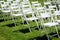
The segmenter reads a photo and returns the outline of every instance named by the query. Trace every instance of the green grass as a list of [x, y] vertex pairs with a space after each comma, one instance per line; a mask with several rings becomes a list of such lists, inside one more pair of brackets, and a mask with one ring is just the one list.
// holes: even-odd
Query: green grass
[[[22, 24], [18, 24], [17, 26], [9, 27], [5, 25], [12, 24], [13, 22], [12, 20], [9, 20], [9, 17], [8, 18], [4, 18], [7, 19], [7, 21], [0, 22], [0, 40], [29, 40], [30, 38], [34, 38], [35, 37], [41, 36], [41, 37], [47, 34], [45, 34], [45, 30], [44, 29], [41, 29], [39, 32], [38, 30], [35, 30], [36, 29], [32, 30], [32, 32], [26, 33], [25, 35], [24, 33], [18, 31], [19, 30], [28, 28], [28, 25], [27, 24], [22, 25]], [[48, 31], [48, 33], [51, 33], [51, 32], [55, 33], [56, 31], [55, 31], [55, 28], [53, 27], [51, 28], [46, 27], [46, 30]], [[30, 26], [32, 26], [33, 27], [37, 25], [34, 22], [30, 22]], [[51, 37], [52, 40], [60, 40], [59, 38]], [[42, 7], [44, 5], [42, 0], [38, 0], [38, 2], [42, 4]], [[22, 22], [22, 19], [18, 19], [16, 20], [16, 24], [17, 22], [20, 22], [20, 23]], [[3, 17], [1, 17], [1, 15], [0, 15], [0, 20], [3, 19]], [[17, 31], [17, 32], [14, 32], [14, 31]], [[38, 21], [38, 23], [40, 22]], [[51, 31], [52, 29], [53, 31]], [[31, 0], [32, 1], [32, 0]], [[33, 1], [34, 1], [34, 0]], [[40, 24], [39, 24], [40, 25]], [[54, 30], [53, 29], [54, 29]], [[60, 30], [60, 29], [59, 29]]]

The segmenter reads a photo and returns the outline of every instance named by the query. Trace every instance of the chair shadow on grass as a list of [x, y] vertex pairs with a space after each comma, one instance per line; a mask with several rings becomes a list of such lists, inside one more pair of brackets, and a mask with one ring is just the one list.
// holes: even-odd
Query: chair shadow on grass
[[44, 36], [40, 37], [40, 36], [29, 39], [30, 40], [48, 40], [45, 34]]
[[4, 22], [4, 19], [0, 19], [0, 22]]

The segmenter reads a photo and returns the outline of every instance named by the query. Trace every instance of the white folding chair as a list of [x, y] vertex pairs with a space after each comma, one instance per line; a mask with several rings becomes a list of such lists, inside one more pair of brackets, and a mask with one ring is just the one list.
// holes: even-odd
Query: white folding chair
[[[43, 13], [41, 14], [41, 24], [43, 26], [43, 29], [45, 29], [46, 35], [47, 36], [48, 40], [50, 40], [49, 37], [47, 30], [45, 28], [47, 27], [50, 27], [50, 28], [54, 26], [54, 28], [56, 28], [56, 32], [58, 33], [56, 35], [58, 35], [59, 38], [58, 29], [57, 29], [57, 25], [59, 25], [59, 23], [56, 22], [54, 22], [54, 19], [52, 19], [52, 15], [50, 13]], [[45, 23], [44, 19], [47, 20]], [[50, 19], [51, 16], [51, 19]], [[51, 20], [53, 20], [51, 21]], [[46, 18], [47, 18], [47, 19]]]
[[32, 1], [32, 7], [42, 7], [42, 6], [38, 1], [34, 1], [33, 3]]
[[5, 3], [1, 4], [1, 10], [3, 13], [2, 14], [5, 21], [5, 17], [7, 14], [7, 18], [9, 14], [10, 16], [10, 11], [11, 13], [10, 8], [10, 7], [8, 2], [3, 2]]
[[43, 9], [44, 11], [44, 7], [42, 7], [42, 6], [38, 1], [34, 1], [33, 3], [32, 1], [32, 7], [34, 11], [36, 14], [37, 17], [38, 14], [37, 13], [44, 12]]
[[1, 11], [1, 6], [4, 2], [5, 1], [0, 1], [0, 9]]
[[14, 23], [16, 27], [16, 23], [14, 18], [17, 17], [19, 17], [20, 15], [21, 19], [23, 15], [20, 8], [20, 5], [12, 3], [10, 7], [11, 7], [11, 15], [12, 19], [14, 22]]
[[[27, 5], [22, 5], [23, 15], [24, 15], [24, 19], [27, 22], [27, 24], [29, 26], [29, 30], [30, 32], [33, 31], [30, 29], [30, 26], [29, 26], [29, 21], [33, 21], [34, 20], [36, 22], [38, 30], [39, 29], [38, 23], [37, 23], [37, 20], [39, 18], [35, 17], [34, 13], [31, 7], [30, 4], [27, 4]], [[27, 17], [27, 15], [31, 15], [31, 17]], [[28, 6], [27, 6], [28, 5]], [[24, 6], [25, 6], [25, 7]]]
[[[33, 15], [35, 14], [31, 11], [29, 12], [27, 12], [27, 14], [26, 13], [25, 15], [26, 11], [24, 14], [25, 19], [23, 20], [26, 20], [27, 24], [29, 25], [28, 21], [33, 21], [33, 19], [36, 23], [39, 30], [39, 27], [37, 21], [38, 18]], [[29, 18], [26, 17], [26, 16], [28, 14], [31, 15], [33, 16]], [[30, 32], [31, 32], [30, 26], [29, 28]]]

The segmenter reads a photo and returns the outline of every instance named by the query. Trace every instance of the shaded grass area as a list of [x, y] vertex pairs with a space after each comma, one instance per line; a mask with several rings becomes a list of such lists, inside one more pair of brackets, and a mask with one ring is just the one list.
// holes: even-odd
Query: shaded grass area
[[40, 37], [40, 36], [34, 38], [28, 39], [31, 40], [48, 40], [45, 34], [44, 36]]
[[[41, 37], [43, 38], [45, 38], [43, 37], [45, 35], [45, 31], [43, 29], [39, 31], [37, 29], [32, 30], [32, 32], [29, 32], [29, 30], [27, 30], [28, 29], [28, 25], [26, 24], [24, 26], [20, 24], [16, 26], [13, 26], [13, 23], [11, 23], [11, 21], [8, 21], [9, 22], [5, 21], [5, 22], [0, 22], [0, 33], [1, 35], [0, 36], [1, 38], [0, 39], [2, 39], [2, 40], [20, 40], [21, 39], [21, 40], [25, 40], [25, 39], [28, 40], [31, 39], [32, 40], [31, 38], [33, 38], [33, 39], [36, 38], [36, 39], [39, 39], [40, 38], [41, 39]], [[51, 28], [46, 28], [48, 30], [48, 33], [52, 33]], [[54, 29], [55, 30], [53, 27], [52, 30]], [[53, 32], [56, 32], [56, 31], [53, 31]], [[41, 37], [38, 37], [40, 35]], [[7, 22], [6, 24], [5, 22]], [[11, 27], [10, 25], [12, 25]], [[34, 25], [33, 28], [34, 28]], [[23, 38], [23, 37], [25, 37]], [[22, 38], [21, 37], [22, 37]], [[36, 37], [37, 37], [37, 38]], [[3, 39], [2, 38], [3, 38]]]
[[[9, 28], [5, 27], [0, 27], [0, 35], [1, 33], [0, 38], [1, 40], [25, 40], [25, 38], [23, 34], [18, 32], [16, 33], [17, 32], [12, 32]], [[2, 39], [2, 38], [3, 38], [4, 39]]]
[[[0, 25], [1, 29], [0, 30], [2, 35], [2, 31], [3, 31], [3, 33], [4, 33], [4, 31], [7, 31], [5, 32], [6, 33], [6, 35], [4, 34], [3, 35], [5, 35], [5, 36], [9, 34], [10, 36], [6, 38], [10, 38], [11, 35], [13, 34], [16, 33], [16, 34], [19, 33], [20, 37], [22, 34], [23, 36], [26, 36], [24, 38], [26, 38], [26, 40], [28, 40], [31, 39], [32, 37], [33, 39], [37, 37], [38, 40], [40, 38], [42, 37], [43, 38], [44, 35], [45, 35], [45, 32], [44, 29], [40, 30], [39, 32], [38, 30], [35, 29], [32, 32], [30, 32], [27, 30], [28, 28], [27, 24], [26, 24], [24, 26], [20, 24], [20, 25], [10, 27], [6, 26], [9, 23], [9, 24], [13, 24], [9, 22], [5, 26], [4, 25]], [[57, 31], [51, 31], [51, 30], [55, 30], [55, 28], [54, 27], [51, 29], [51, 28], [48, 28], [48, 27], [46, 28], [48, 31], [49, 34], [53, 32], [53, 33]], [[6, 21], [5, 22], [0, 22], [0, 23], [4, 23], [5, 24]], [[40, 35], [41, 37], [38, 37]], [[6, 32], [8, 32], [7, 34]], [[16, 36], [17, 38], [18, 36]], [[20, 34], [21, 33], [21, 35]], [[11, 33], [10, 33], [11, 32]], [[15, 36], [14, 37], [15, 37]], [[4, 37], [3, 37], [4, 38]], [[11, 38], [12, 39], [12, 38]], [[15, 39], [15, 38], [14, 39]], [[20, 38], [19, 38], [20, 39]]]

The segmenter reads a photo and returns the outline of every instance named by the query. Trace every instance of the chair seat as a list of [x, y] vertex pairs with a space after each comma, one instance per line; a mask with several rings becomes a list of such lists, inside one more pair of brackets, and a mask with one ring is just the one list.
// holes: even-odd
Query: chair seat
[[14, 9], [11, 11], [16, 12], [21, 10], [18, 9], [14, 10]]
[[40, 6], [42, 4], [37, 3], [39, 4], [34, 4], [34, 6]]
[[38, 1], [34, 1], [34, 2], [31, 3], [34, 4], [38, 3]]
[[60, 11], [55, 11], [54, 15], [60, 15]]
[[12, 11], [8, 10], [2, 10], [2, 12], [3, 12], [7, 13]]
[[43, 4], [47, 5], [52, 3], [51, 2], [46, 2]]
[[39, 19], [35, 17], [30, 17], [32, 18], [27, 18], [24, 20], [30, 20], [30, 21]]
[[13, 16], [22, 16], [24, 14], [10, 14]]
[[18, 8], [18, 6], [11, 6], [11, 9]]
[[56, 22], [60, 23], [60, 20], [56, 20]]
[[37, 10], [41, 10], [45, 8], [43, 7], [38, 7]]
[[41, 13], [41, 18], [44, 18], [51, 17], [49, 13], [43, 13], [42, 15]]
[[50, 22], [42, 24], [45, 26], [50, 26], [48, 27], [59, 25], [59, 23], [55, 22]]
[[31, 5], [23, 5], [23, 7], [29, 7]]
[[25, 12], [24, 14], [30, 14], [35, 13], [31, 11], [27, 11], [29, 12]]

